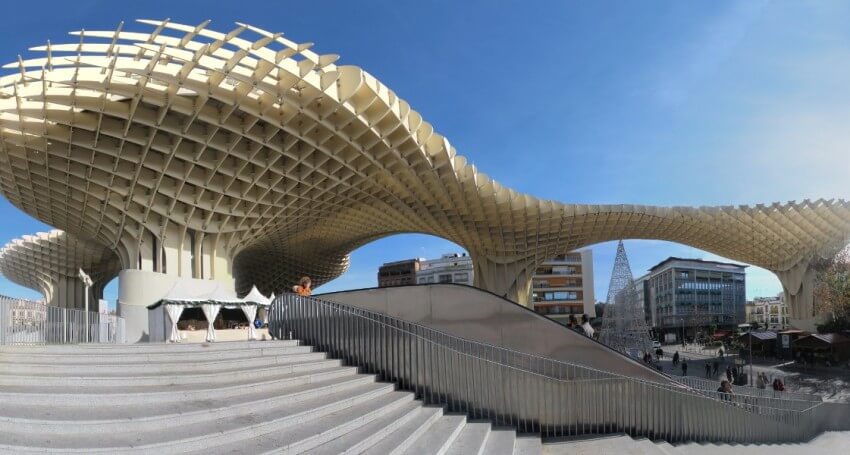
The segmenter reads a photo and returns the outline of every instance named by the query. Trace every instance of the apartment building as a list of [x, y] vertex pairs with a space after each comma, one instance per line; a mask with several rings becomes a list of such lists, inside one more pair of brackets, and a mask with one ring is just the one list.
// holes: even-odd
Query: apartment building
[[397, 261], [383, 264], [378, 271], [378, 287], [384, 287], [411, 285], [416, 284], [416, 275], [420, 268], [421, 259], [406, 259], [408, 260]]
[[535, 311], [562, 323], [567, 324], [570, 313], [579, 317], [584, 314], [588, 314], [592, 318], [595, 314], [595, 296], [593, 284], [593, 258], [591, 249], [586, 249], [560, 255], [545, 261], [538, 266], [532, 279], [530, 303]]
[[430, 260], [420, 259], [418, 271], [416, 275], [416, 284], [451, 283], [462, 284], [472, 286], [474, 281], [474, 270], [472, 260], [466, 253], [449, 253], [443, 254], [440, 258]]
[[756, 322], [760, 327], [770, 330], [784, 330], [789, 327], [789, 322], [788, 309], [785, 303], [783, 293], [779, 293], [776, 297], [757, 297], [747, 303], [746, 310], [746, 321], [750, 323]]

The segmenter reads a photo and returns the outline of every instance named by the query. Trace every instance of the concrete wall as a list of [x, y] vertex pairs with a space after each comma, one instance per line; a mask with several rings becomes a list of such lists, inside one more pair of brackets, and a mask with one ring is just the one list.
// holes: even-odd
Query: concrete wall
[[591, 317], [595, 317], [595, 305], [596, 301], [594, 281], [593, 252], [588, 248], [580, 251], [582, 263], [582, 274], [584, 313]]
[[180, 278], [178, 276], [149, 271], [135, 270], [122, 270], [119, 274], [117, 311], [119, 315], [125, 318], [125, 329], [128, 343], [146, 342], [150, 339], [147, 306], [162, 299]]
[[666, 376], [591, 339], [577, 333], [527, 308], [477, 288], [457, 285], [419, 285], [388, 288], [378, 288], [322, 294], [317, 297], [327, 300], [380, 312], [467, 339], [482, 342], [610, 372], [656, 381], [670, 382]]

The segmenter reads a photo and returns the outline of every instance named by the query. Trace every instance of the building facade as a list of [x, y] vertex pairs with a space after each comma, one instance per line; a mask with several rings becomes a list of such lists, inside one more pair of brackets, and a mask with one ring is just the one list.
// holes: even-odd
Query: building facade
[[416, 284], [422, 284], [445, 283], [454, 283], [472, 286], [474, 281], [474, 269], [471, 257], [464, 253], [451, 253], [447, 254], [443, 254], [440, 258], [431, 260], [420, 260], [420, 266], [416, 276]]
[[760, 328], [764, 328], [770, 330], [784, 330], [789, 327], [789, 322], [788, 309], [784, 299], [784, 294], [781, 293], [774, 297], [758, 297], [747, 303], [746, 310], [746, 323], [757, 323]]
[[47, 311], [48, 305], [42, 300], [37, 301], [0, 295], [0, 311], [8, 311], [9, 323], [15, 326], [32, 326], [42, 324], [47, 320]]
[[420, 259], [406, 259], [408, 260], [397, 261], [383, 264], [379, 269], [378, 274], [378, 287], [386, 287], [410, 285], [416, 284], [416, 275], [420, 268]]
[[664, 336], [666, 341], [681, 341], [683, 335], [687, 340], [711, 336], [712, 331], [718, 329], [732, 329], [745, 320], [746, 296], [745, 292], [746, 266], [730, 263], [670, 257], [650, 269], [649, 277], [645, 283], [653, 328]]
[[656, 324], [655, 306], [649, 304], [650, 298], [650, 274], [648, 273], [640, 277], [636, 278], [634, 282], [637, 295], [637, 302], [644, 312], [648, 327], [654, 327]]
[[586, 249], [557, 256], [541, 263], [532, 279], [530, 302], [536, 312], [543, 314], [559, 322], [566, 324], [571, 314], [579, 316], [585, 314], [595, 317], [595, 299], [593, 275], [593, 258], [591, 249]]

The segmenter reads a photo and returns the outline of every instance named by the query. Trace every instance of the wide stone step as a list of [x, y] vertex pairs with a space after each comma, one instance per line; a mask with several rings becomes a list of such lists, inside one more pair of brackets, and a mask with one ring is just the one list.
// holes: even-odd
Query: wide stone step
[[633, 439], [626, 435], [622, 434], [618, 435], [590, 436], [567, 441], [545, 444], [545, 454], [570, 455], [580, 453], [591, 453], [630, 454], [637, 450], [638, 443]]
[[512, 429], [501, 428], [497, 429], [491, 429], [483, 452], [489, 455], [512, 455], [514, 451], [516, 438], [516, 432]]
[[107, 388], [133, 386], [163, 386], [193, 384], [225, 384], [236, 379], [243, 380], [275, 377], [282, 374], [300, 371], [307, 371], [332, 367], [341, 365], [341, 361], [332, 359], [318, 359], [279, 365], [248, 368], [226, 368], [213, 372], [174, 374], [176, 373], [165, 373], [149, 375], [141, 375], [134, 373], [124, 376], [30, 375], [20, 375], [6, 374], [0, 375], [0, 386], [16, 386], [22, 384], [30, 386], [61, 388], [71, 386], [75, 388], [97, 388], [99, 392]]
[[444, 415], [432, 425], [428, 428], [402, 453], [406, 455], [435, 454], [434, 455], [444, 454], [461, 432], [466, 423], [466, 417], [462, 415]]
[[464, 415], [445, 415], [440, 407], [424, 406], [409, 392], [396, 391], [394, 384], [376, 382], [374, 375], [366, 375], [296, 341], [193, 344], [40, 346], [0, 348], [0, 453], [198, 453], [305, 453], [317, 455], [368, 453], [373, 454], [439, 454], [540, 453], [539, 438], [516, 441], [514, 431], [492, 431], [488, 422], [467, 422]]
[[[257, 379], [234, 382], [227, 385], [215, 384], [198, 384], [164, 387], [151, 386], [129, 387], [99, 391], [95, 389], [80, 389], [68, 388], [64, 390], [47, 390], [43, 388], [22, 386], [4, 387], [0, 394], [0, 408], [7, 406], [25, 406], [50, 404], [54, 406], [117, 406], [133, 404], [177, 402], [195, 400], [209, 400], [243, 395], [256, 390], [264, 390], [272, 393], [276, 387], [283, 387], [295, 381], [309, 382], [317, 373], [312, 371], [285, 374], [275, 379]], [[324, 375], [352, 375], [357, 373], [356, 367], [336, 367], [327, 371]]]
[[[194, 451], [206, 453], [222, 453], [239, 448], [250, 453], [260, 452], [247, 444], [258, 444], [261, 436], [270, 435], [266, 442], [281, 442], [276, 439], [272, 441], [271, 435], [287, 434], [292, 440], [304, 440], [313, 435], [304, 430], [310, 423], [318, 419], [342, 424], [367, 416], [366, 409], [379, 409], [393, 401], [411, 401], [413, 395], [394, 391], [394, 385], [374, 382], [348, 390], [332, 393], [295, 403], [286, 403], [275, 406], [260, 406], [251, 414], [239, 413], [209, 421], [202, 421], [184, 424], [177, 418], [167, 425], [152, 431], [136, 431], [106, 433], [93, 438], [90, 434], [77, 434], [69, 435], [14, 433], [0, 428], [0, 449], [13, 453], [39, 452], [48, 449], [71, 453], [123, 453], [136, 452], [166, 454]], [[334, 415], [333, 420], [320, 418]], [[342, 428], [342, 433], [352, 428]]]
[[21, 365], [31, 364], [72, 365], [109, 364], [117, 366], [124, 365], [146, 365], [152, 363], [162, 364], [190, 362], [208, 360], [242, 360], [247, 358], [306, 353], [313, 351], [310, 346], [281, 345], [272, 347], [202, 351], [168, 352], [147, 352], [112, 354], [86, 353], [25, 353], [21, 352], [0, 354], [0, 362]]
[[149, 343], [127, 344], [98, 344], [34, 345], [10, 346], [0, 346], [0, 356], [5, 353], [83, 354], [120, 355], [138, 353], [213, 352], [232, 350], [238, 350], [284, 346], [296, 346], [300, 344], [300, 340], [271, 340], [269, 341], [246, 341], [203, 343]]
[[372, 455], [393, 455], [402, 453], [405, 450], [432, 425], [444, 416], [442, 407], [433, 406], [423, 406], [416, 415], [387, 436], [381, 441], [362, 453]]
[[491, 430], [491, 424], [486, 422], [467, 422], [457, 439], [453, 442], [446, 453], [448, 455], [485, 455], [484, 448], [489, 434]]
[[0, 375], [6, 374], [19, 375], [24, 374], [53, 376], [62, 375], [97, 376], [121, 376], [160, 373], [190, 373], [213, 372], [236, 367], [243, 368], [248, 368], [272, 365], [281, 365], [308, 360], [323, 359], [327, 357], [325, 353], [311, 352], [309, 347], [304, 346], [305, 352], [300, 354], [289, 354], [226, 360], [198, 360], [183, 362], [149, 363], [140, 363], [117, 365], [106, 363], [79, 364], [65, 365], [0, 362]]
[[367, 375], [314, 375], [309, 382], [295, 381], [281, 388], [270, 390], [261, 390], [228, 398], [196, 401], [185, 401], [165, 404], [153, 403], [128, 406], [73, 407], [31, 406], [25, 409], [0, 409], [0, 428], [21, 433], [90, 434], [94, 435], [107, 433], [129, 431], [154, 431], [170, 425], [176, 420], [183, 424], [211, 420], [239, 414], [250, 414], [260, 407], [264, 407], [290, 404], [368, 385], [374, 382], [374, 377]]
[[[216, 453], [252, 453], [265, 454], [302, 453], [353, 431], [401, 407], [413, 402], [413, 393], [394, 391], [370, 400], [356, 403], [345, 409], [295, 425], [275, 425], [263, 430], [263, 434], [239, 440], [233, 440], [215, 447]], [[194, 450], [188, 453], [202, 455], [210, 452], [201, 450]]]
[[531, 435], [516, 437], [513, 452], [514, 455], [538, 455], [543, 453], [543, 446], [541, 438], [539, 436]]
[[421, 410], [421, 403], [417, 401], [412, 401], [394, 409], [390, 410], [383, 415], [360, 427], [303, 453], [307, 455], [322, 455], [357, 454], [377, 443], [401, 426], [415, 417]]

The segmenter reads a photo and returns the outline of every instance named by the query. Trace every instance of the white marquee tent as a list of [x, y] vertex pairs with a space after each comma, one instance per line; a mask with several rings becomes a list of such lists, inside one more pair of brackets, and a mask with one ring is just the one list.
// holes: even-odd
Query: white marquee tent
[[232, 309], [241, 308], [248, 321], [248, 340], [256, 339], [256, 331], [254, 324], [259, 307], [267, 307], [273, 299], [262, 295], [255, 285], [245, 297], [239, 299], [233, 292], [226, 289], [219, 283], [214, 281], [208, 281], [200, 285], [197, 281], [190, 282], [178, 281], [160, 301], [148, 307], [149, 315], [150, 342], [161, 341], [180, 342], [180, 336], [177, 324], [185, 308], [201, 308], [208, 322], [206, 341], [213, 342], [217, 339], [213, 323], [222, 308]]

